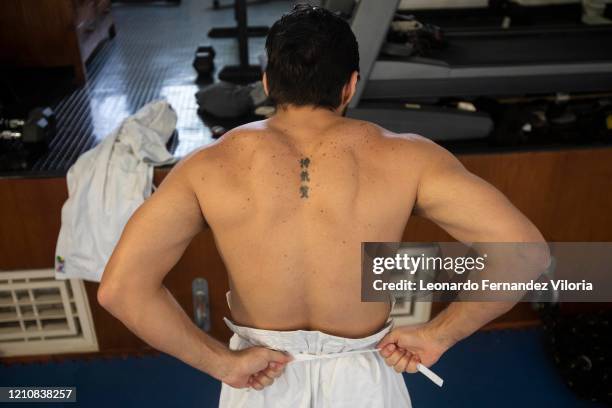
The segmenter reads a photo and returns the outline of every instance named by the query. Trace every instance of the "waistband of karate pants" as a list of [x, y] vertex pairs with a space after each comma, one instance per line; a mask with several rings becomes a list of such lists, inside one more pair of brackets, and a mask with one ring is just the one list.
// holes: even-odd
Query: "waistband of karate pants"
[[[392, 320], [389, 318], [383, 328], [374, 334], [361, 338], [348, 338], [337, 336], [314, 330], [277, 331], [260, 329], [244, 326], [240, 326], [228, 319], [224, 318], [226, 325], [238, 336], [252, 346], [261, 346], [276, 350], [287, 352], [291, 354], [306, 353], [315, 355], [347, 352], [349, 351], [373, 349], [392, 328], [393, 324]], [[392, 307], [395, 301], [392, 300]]]

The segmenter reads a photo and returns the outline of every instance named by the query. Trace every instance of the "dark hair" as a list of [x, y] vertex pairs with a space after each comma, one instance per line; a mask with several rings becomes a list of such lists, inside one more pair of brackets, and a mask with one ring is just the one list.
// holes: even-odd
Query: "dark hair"
[[342, 89], [354, 71], [359, 71], [359, 55], [357, 41], [348, 23], [340, 17], [325, 9], [304, 4], [298, 4], [290, 12], [274, 23], [269, 32], [266, 42], [268, 61], [266, 71], [270, 98], [278, 105], [290, 104], [299, 106], [310, 105], [334, 109], [340, 106]]

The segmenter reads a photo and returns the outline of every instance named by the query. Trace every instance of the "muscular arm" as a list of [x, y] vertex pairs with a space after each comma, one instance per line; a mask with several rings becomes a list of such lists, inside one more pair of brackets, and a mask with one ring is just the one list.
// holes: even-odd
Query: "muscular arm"
[[133, 332], [153, 347], [170, 355], [233, 386], [261, 389], [282, 372], [282, 366], [288, 359], [280, 353], [260, 348], [255, 348], [241, 352], [232, 352], [224, 345], [202, 331], [193, 323], [162, 283], [165, 276], [180, 258], [194, 236], [204, 228], [206, 224], [190, 180], [193, 164], [188, 157], [171, 171], [157, 190], [131, 217], [106, 267], [98, 292], [98, 301]]
[[[460, 242], [469, 243], [521, 243], [526, 242], [543, 243], [543, 237], [534, 225], [497, 190], [485, 181], [467, 171], [455, 157], [435, 144], [422, 141], [425, 152], [426, 164], [420, 177], [415, 208], [415, 213], [436, 223]], [[382, 354], [388, 364], [398, 371], [416, 372], [416, 363], [421, 362], [427, 366], [434, 364], [443, 353], [458, 341], [468, 336], [490, 321], [507, 311], [516, 303], [512, 301], [488, 302], [472, 302], [464, 301], [452, 303], [429, 323], [419, 327], [401, 327], [394, 330], [381, 341]], [[525, 257], [525, 262], [541, 272], [548, 264], [548, 251], [545, 245], [528, 245], [528, 251], [518, 254]], [[508, 272], [502, 263], [487, 262], [488, 273], [502, 274]]]
[[[460, 242], [469, 243], [497, 243], [501, 242], [516, 243], [530, 242], [539, 243], [543, 242], [543, 237], [534, 225], [501, 193], [487, 182], [468, 172], [456, 158], [440, 147], [432, 145], [429, 165], [424, 169], [419, 185], [416, 206], [416, 213], [435, 222]], [[454, 302], [430, 323], [448, 341], [455, 342], [469, 335], [493, 319], [510, 309], [516, 302]], [[529, 246], [531, 262], [548, 265], [548, 254], [543, 246]]]
[[222, 375], [222, 369], [217, 363], [226, 350], [224, 346], [197, 328], [163, 285], [162, 280], [179, 259], [194, 236], [204, 228], [205, 223], [193, 191], [190, 186], [186, 163], [180, 163], [170, 172], [157, 190], [131, 217], [106, 267], [98, 293], [99, 302], [136, 334], [155, 348], [170, 354], [195, 367], [218, 377]]
[[502, 194], [487, 182], [467, 171], [455, 157], [440, 147], [433, 145], [428, 159], [429, 163], [423, 171], [419, 182], [415, 213], [433, 221], [459, 241], [464, 242], [535, 242], [542, 241], [542, 236], [535, 226]]

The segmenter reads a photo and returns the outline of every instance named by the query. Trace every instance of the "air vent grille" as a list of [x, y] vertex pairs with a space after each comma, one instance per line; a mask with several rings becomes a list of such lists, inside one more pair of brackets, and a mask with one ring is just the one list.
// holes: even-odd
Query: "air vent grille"
[[6, 271], [0, 272], [0, 356], [9, 356], [97, 351], [98, 347], [86, 293], [82, 281], [74, 279], [70, 280], [55, 280], [53, 268], [40, 270]]

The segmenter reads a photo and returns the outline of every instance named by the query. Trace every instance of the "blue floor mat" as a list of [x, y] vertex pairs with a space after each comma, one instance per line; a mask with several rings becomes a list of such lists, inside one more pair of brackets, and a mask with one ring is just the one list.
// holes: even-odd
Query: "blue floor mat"
[[[405, 376], [414, 407], [580, 407], [597, 407], [598, 405], [577, 399], [563, 383], [542, 347], [540, 329], [480, 332], [458, 344], [452, 349], [435, 365], [434, 369], [445, 381], [444, 387], [440, 389], [420, 374]], [[164, 355], [156, 356], [70, 361], [40, 364], [35, 363], [0, 366], [0, 386], [76, 386], [78, 403], [48, 404], [43, 406], [90, 407], [196, 407], [200, 408], [215, 407], [218, 402], [220, 383], [207, 375], [189, 367], [170, 357]], [[28, 404], [6, 404], [23, 407]]]
[[420, 374], [405, 375], [406, 383], [409, 389], [414, 407], [553, 407], [558, 408], [573, 407], [598, 407], [602, 405], [578, 399], [563, 382], [550, 358], [545, 352], [542, 342], [542, 333], [539, 329], [480, 332], [459, 343], [443, 356], [433, 368], [445, 381], [443, 388], [439, 388]]

